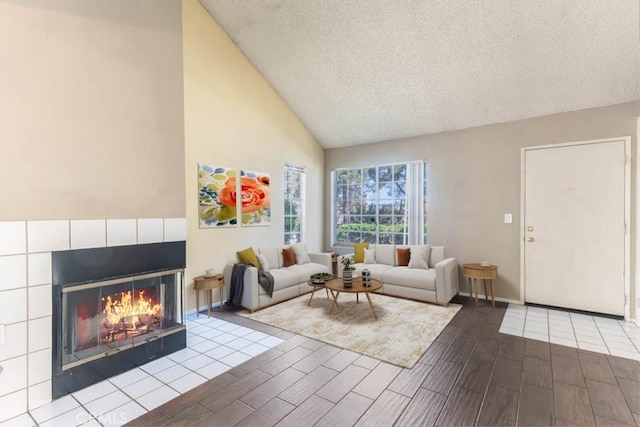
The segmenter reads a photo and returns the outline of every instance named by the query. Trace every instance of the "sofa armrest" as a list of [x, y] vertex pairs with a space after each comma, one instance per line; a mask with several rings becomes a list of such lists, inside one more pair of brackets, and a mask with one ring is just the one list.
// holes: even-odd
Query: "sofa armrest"
[[309, 252], [308, 254], [311, 261], [311, 262], [324, 265], [327, 266], [329, 272], [333, 271], [332, 270], [332, 254], [330, 253], [319, 253]]
[[446, 304], [458, 293], [459, 287], [458, 264], [456, 258], [448, 258], [441, 261], [435, 265], [436, 275], [436, 280], [437, 302], [442, 304]]
[[[251, 266], [246, 269], [244, 275], [244, 287], [241, 302], [242, 307], [252, 310], [259, 308], [259, 286], [257, 268]], [[224, 277], [226, 294], [228, 300], [230, 293], [230, 289], [231, 279], [234, 263], [228, 263], [224, 268]]]
[[345, 258], [350, 258], [353, 262], [353, 259], [355, 255], [354, 253], [349, 253], [351, 254], [347, 254], [338, 256], [337, 261], [337, 277], [342, 277], [342, 275], [344, 268], [342, 261]]

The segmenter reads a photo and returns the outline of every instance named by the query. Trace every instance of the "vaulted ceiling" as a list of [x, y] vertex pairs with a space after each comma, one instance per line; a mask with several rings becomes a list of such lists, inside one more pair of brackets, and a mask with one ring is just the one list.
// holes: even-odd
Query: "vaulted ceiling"
[[208, 11], [325, 148], [353, 145], [477, 126], [640, 100], [640, 2], [636, 0], [416, 0], [199, 0]]

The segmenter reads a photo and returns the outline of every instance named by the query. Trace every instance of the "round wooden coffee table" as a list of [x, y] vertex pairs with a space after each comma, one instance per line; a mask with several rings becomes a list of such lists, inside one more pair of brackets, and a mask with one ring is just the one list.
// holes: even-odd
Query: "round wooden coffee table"
[[325, 290], [327, 293], [327, 297], [329, 297], [328, 291], [325, 286], [326, 282], [319, 283], [315, 283], [314, 284], [313, 279], [307, 280], [307, 284], [313, 288], [312, 293], [311, 291], [311, 296], [308, 302], [308, 305], [310, 305], [313, 298], [314, 293], [319, 289], [325, 288]]
[[337, 300], [340, 293], [355, 293], [357, 298], [359, 293], [364, 293], [368, 301], [370, 307], [375, 319], [378, 319], [370, 298], [369, 293], [373, 292], [382, 288], [382, 283], [375, 279], [370, 279], [371, 285], [367, 287], [362, 286], [362, 278], [354, 278], [352, 288], [344, 288], [342, 278], [336, 278], [326, 282], [324, 286], [330, 290], [333, 297], [333, 303], [331, 311], [338, 306]]

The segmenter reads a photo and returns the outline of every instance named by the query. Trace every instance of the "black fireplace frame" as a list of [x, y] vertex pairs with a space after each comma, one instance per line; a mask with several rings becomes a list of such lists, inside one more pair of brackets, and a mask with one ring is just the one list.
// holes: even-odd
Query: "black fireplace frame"
[[[184, 269], [186, 265], [186, 241], [149, 244], [52, 252], [52, 399], [58, 398], [186, 347], [186, 334], [184, 304]], [[144, 344], [113, 353], [105, 357], [90, 361], [69, 369], [63, 369], [62, 364], [63, 351], [62, 332], [62, 289], [91, 283], [166, 271], [171, 272], [179, 269], [181, 288], [179, 294], [182, 320], [183, 326], [174, 329], [171, 333], [149, 340]]]

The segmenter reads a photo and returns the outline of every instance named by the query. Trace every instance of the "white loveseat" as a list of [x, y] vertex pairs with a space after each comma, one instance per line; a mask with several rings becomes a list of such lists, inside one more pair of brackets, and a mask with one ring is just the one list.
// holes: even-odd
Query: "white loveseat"
[[[284, 267], [282, 250], [290, 246], [279, 246], [254, 249], [256, 255], [262, 255], [267, 265], [261, 263], [261, 267], [270, 273], [274, 279], [273, 295], [269, 297], [258, 281], [258, 269], [254, 267], [246, 268], [244, 275], [244, 288], [241, 301], [241, 306], [252, 311], [310, 292], [312, 289], [307, 283], [311, 275], [319, 272], [331, 273], [332, 269], [331, 253], [321, 253], [307, 252], [305, 244], [291, 245], [298, 250], [302, 250], [308, 254], [310, 262], [298, 263], [288, 267]], [[228, 296], [234, 263], [228, 263], [224, 269], [225, 286]], [[296, 256], [296, 262], [303, 257]]]
[[[374, 255], [375, 263], [355, 263], [355, 275], [360, 275], [363, 269], [369, 269], [372, 277], [384, 283], [380, 293], [416, 300], [446, 305], [458, 292], [459, 288], [457, 259], [453, 258], [445, 258], [445, 246], [430, 246], [430, 253], [428, 259], [428, 269], [420, 268], [411, 268], [407, 266], [398, 266], [397, 248], [408, 248], [414, 251], [424, 250], [427, 245], [408, 246], [384, 244], [376, 245], [371, 244], [369, 248], [369, 258]], [[342, 260], [345, 256], [353, 259], [354, 254], [349, 254], [338, 257], [338, 273], [341, 277], [343, 268]]]

